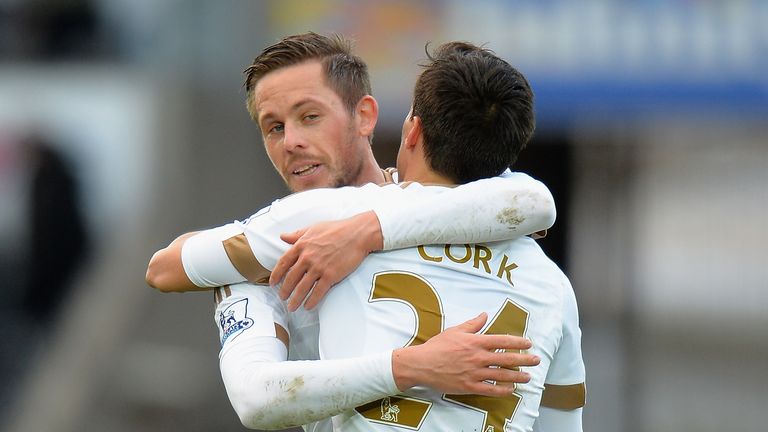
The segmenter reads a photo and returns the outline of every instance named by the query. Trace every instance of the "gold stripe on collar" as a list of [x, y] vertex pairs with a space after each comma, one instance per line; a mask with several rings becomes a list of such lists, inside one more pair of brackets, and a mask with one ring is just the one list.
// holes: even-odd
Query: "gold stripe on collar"
[[381, 185], [394, 183], [393, 174], [397, 172], [396, 168], [394, 168], [390, 167], [390, 168], [383, 169], [381, 170], [383, 174], [384, 179], [384, 183], [381, 183], [383, 184]]

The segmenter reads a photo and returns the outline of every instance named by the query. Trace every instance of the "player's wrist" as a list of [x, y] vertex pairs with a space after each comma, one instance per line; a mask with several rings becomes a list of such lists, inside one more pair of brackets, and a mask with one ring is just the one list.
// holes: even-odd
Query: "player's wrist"
[[406, 347], [393, 350], [392, 353], [392, 374], [396, 385], [399, 391], [405, 391], [418, 384], [414, 366], [413, 368], [413, 347]]
[[360, 228], [362, 232], [359, 238], [361, 239], [362, 245], [366, 252], [371, 252], [378, 251], [383, 249], [383, 237], [380, 222], [375, 212], [371, 210], [354, 216], [355, 222]]

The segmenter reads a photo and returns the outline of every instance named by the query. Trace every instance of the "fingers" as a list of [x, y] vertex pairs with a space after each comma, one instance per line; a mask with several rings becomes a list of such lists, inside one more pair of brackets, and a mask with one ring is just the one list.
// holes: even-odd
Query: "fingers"
[[279, 237], [285, 242], [291, 244], [295, 244], [298, 240], [300, 238], [307, 232], [307, 227], [290, 233], [282, 233]]
[[[298, 309], [298, 308], [305, 300], [310, 293], [314, 293], [316, 289], [316, 285], [323, 274], [313, 270], [309, 270], [301, 275], [299, 280], [292, 289], [292, 293], [289, 293], [290, 297], [288, 304], [288, 310], [292, 312]], [[286, 278], [286, 284], [289, 283], [289, 278], [293, 278], [293, 269]], [[306, 304], [305, 309], [311, 309]]]
[[530, 382], [531, 377], [529, 373], [518, 371], [514, 371], [502, 368], [486, 368], [473, 377], [473, 381], [464, 384], [459, 392], [461, 394], [473, 394], [492, 397], [499, 397], [508, 396], [516, 391], [516, 385]]
[[445, 330], [447, 331], [451, 330], [471, 333], [475, 333], [481, 330], [487, 321], [488, 317], [487, 313], [483, 312], [476, 317], [466, 321], [463, 323], [451, 328]]
[[332, 284], [328, 279], [322, 278], [316, 282], [313, 288], [304, 305], [305, 309], [310, 310], [317, 306], [324, 297], [326, 293], [330, 290]]
[[299, 283], [304, 277], [306, 273], [306, 268], [304, 264], [300, 262], [296, 262], [287, 271], [284, 277], [279, 291], [279, 295], [282, 300], [287, 300], [292, 294]]
[[505, 384], [513, 386], [515, 384], [523, 384], [529, 382], [531, 378], [530, 373], [523, 371], [510, 369], [502, 367], [490, 367], [482, 370], [482, 374], [477, 381], [492, 381], [498, 384]]
[[478, 344], [482, 347], [489, 350], [505, 349], [508, 350], [526, 350], [532, 347], [531, 341], [522, 337], [510, 335], [479, 334], [473, 336]]
[[296, 311], [301, 305], [304, 301], [307, 295], [310, 291], [315, 283], [315, 278], [308, 274], [304, 274], [304, 276], [296, 285], [291, 294], [287, 305], [290, 312]]
[[276, 286], [285, 276], [287, 272], [297, 261], [300, 253], [296, 247], [291, 247], [286, 253], [281, 256], [270, 274], [269, 283], [272, 287]]
[[516, 353], [510, 353], [493, 353], [496, 358], [491, 360], [491, 364], [507, 368], [532, 367], [540, 364], [540, 358], [537, 356], [532, 354]]
[[496, 384], [485, 382], [479, 382], [469, 387], [469, 394], [492, 397], [504, 397], [513, 394], [515, 389], [514, 385], [510, 384]]
[[[301, 252], [299, 248], [295, 247], [292, 247], [282, 255], [273, 269], [270, 275], [269, 284], [274, 287], [282, 280], [286, 273], [297, 261]], [[289, 233], [284, 233], [280, 235], [280, 238], [287, 243], [294, 244], [306, 233], [307, 229], [305, 228]]]

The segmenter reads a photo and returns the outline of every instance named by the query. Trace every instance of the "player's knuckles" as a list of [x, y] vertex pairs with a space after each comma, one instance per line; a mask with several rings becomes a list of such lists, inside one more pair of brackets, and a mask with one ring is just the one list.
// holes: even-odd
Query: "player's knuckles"
[[489, 368], [485, 367], [475, 368], [473, 370], [469, 371], [465, 374], [466, 376], [471, 382], [476, 383], [481, 382], [485, 380], [491, 379], [490, 377]]
[[294, 266], [299, 266], [303, 268], [311, 267], [316, 261], [316, 257], [314, 253], [307, 251], [303, 251], [299, 258], [297, 260]]
[[316, 266], [311, 266], [307, 268], [303, 279], [307, 279], [313, 283], [321, 277], [324, 273], [324, 269], [320, 268], [319, 270]]

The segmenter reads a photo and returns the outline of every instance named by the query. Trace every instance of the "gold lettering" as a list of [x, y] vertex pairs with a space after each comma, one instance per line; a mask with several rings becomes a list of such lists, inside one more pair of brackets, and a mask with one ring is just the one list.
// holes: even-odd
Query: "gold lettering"
[[512, 282], [511, 271], [518, 267], [514, 262], [508, 265], [507, 264], [509, 257], [505, 254], [502, 259], [500, 266], [497, 273], [497, 277], [502, 278], [502, 274], [506, 273], [506, 277], [509, 283], [514, 286], [514, 283]]
[[492, 253], [490, 249], [484, 246], [480, 245], [475, 245], [474, 268], [479, 269], [480, 262], [482, 262], [484, 269], [487, 274], [491, 274], [491, 270], [488, 263], [492, 258]]
[[464, 245], [465, 251], [465, 256], [460, 259], [458, 259], [451, 254], [450, 249], [452, 245], [445, 245], [445, 255], [452, 261], [458, 263], [464, 263], [468, 262], [472, 255], [472, 251], [471, 247], [467, 244]]
[[419, 245], [417, 249], [421, 258], [427, 261], [437, 262], [441, 262], [442, 261], [442, 257], [433, 257], [428, 255], [423, 245]]

